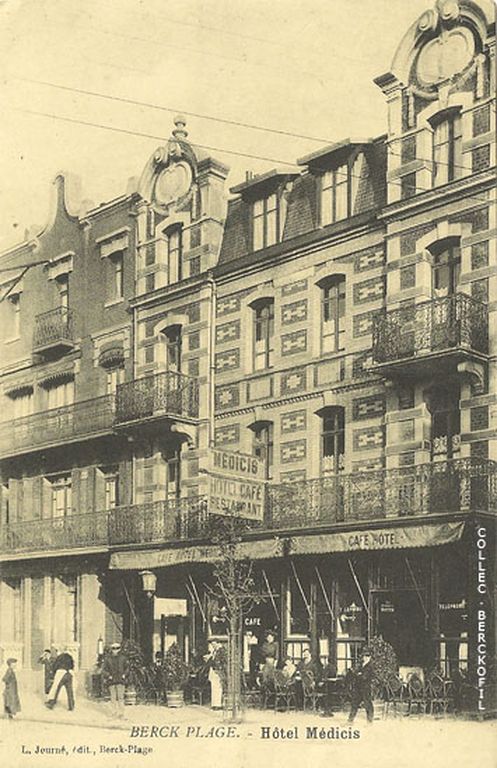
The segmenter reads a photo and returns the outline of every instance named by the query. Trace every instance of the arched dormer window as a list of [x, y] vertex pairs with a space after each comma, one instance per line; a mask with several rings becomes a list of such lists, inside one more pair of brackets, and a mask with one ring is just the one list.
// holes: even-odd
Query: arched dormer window
[[253, 454], [264, 463], [265, 467], [266, 478], [270, 479], [272, 475], [273, 457], [273, 422], [269, 421], [259, 421], [249, 426], [253, 433]]
[[254, 343], [253, 352], [254, 370], [263, 370], [269, 368], [273, 365], [274, 345], [274, 298], [262, 298], [252, 303], [253, 317], [253, 333]]
[[321, 409], [318, 413], [321, 419], [321, 475], [335, 474], [344, 470], [345, 442], [345, 415], [344, 408], [340, 406], [331, 406]]
[[439, 242], [429, 249], [432, 255], [432, 291], [435, 298], [442, 298], [453, 296], [457, 291], [460, 276], [461, 266], [461, 255], [459, 238], [451, 238]]
[[167, 266], [168, 272], [168, 284], [179, 282], [182, 278], [182, 231], [181, 227], [177, 226], [166, 231], [167, 241], [167, 258], [168, 262]]
[[346, 288], [345, 278], [342, 274], [325, 278], [318, 283], [321, 290], [321, 325], [322, 353], [336, 352], [345, 348], [345, 328]]
[[438, 113], [429, 120], [433, 130], [433, 186], [439, 186], [454, 180], [461, 175], [462, 167], [462, 131], [460, 109], [455, 107]]

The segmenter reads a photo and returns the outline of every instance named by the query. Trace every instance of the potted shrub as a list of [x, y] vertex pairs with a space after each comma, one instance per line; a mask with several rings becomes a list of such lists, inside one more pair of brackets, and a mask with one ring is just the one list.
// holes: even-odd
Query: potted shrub
[[383, 700], [383, 692], [387, 681], [392, 675], [396, 675], [398, 671], [398, 661], [394, 650], [392, 646], [380, 636], [374, 636], [369, 642], [366, 647], [371, 654], [371, 661], [373, 668], [372, 692], [374, 709], [377, 717], [382, 710], [384, 705]]
[[143, 688], [145, 672], [145, 664], [142, 652], [140, 646], [131, 640], [127, 640], [123, 642], [121, 651], [126, 661], [125, 704], [130, 705], [136, 704], [139, 695]]
[[184, 700], [184, 688], [189, 676], [189, 670], [188, 666], [184, 661], [177, 643], [174, 643], [165, 654], [162, 666], [163, 672], [163, 677], [167, 700], [168, 707], [179, 707], [183, 706]]

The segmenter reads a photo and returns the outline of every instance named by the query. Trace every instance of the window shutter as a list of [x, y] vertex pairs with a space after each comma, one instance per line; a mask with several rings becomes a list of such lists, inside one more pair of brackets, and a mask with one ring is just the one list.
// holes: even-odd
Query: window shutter
[[9, 480], [9, 506], [10, 522], [16, 522], [19, 518], [18, 511], [19, 507], [18, 502], [18, 488], [19, 482], [17, 479], [11, 478]]
[[[27, 519], [27, 512], [25, 504], [25, 493], [27, 482], [26, 478], [18, 481], [17, 486], [17, 500], [18, 504], [17, 513], [17, 520], [22, 521]], [[28, 500], [29, 498], [29, 491], [28, 493]]]
[[81, 476], [81, 469], [73, 469], [71, 473], [72, 491], [72, 509], [67, 511], [70, 514], [78, 514], [85, 511], [80, 508], [80, 498]]
[[79, 480], [79, 488], [78, 495], [74, 497], [76, 507], [79, 514], [84, 514], [92, 511], [89, 496], [89, 468], [80, 469]]
[[132, 504], [131, 495], [131, 480], [132, 466], [131, 462], [124, 461], [119, 464], [118, 491], [119, 494], [118, 499], [118, 504], [119, 506]]
[[42, 514], [42, 507], [43, 485], [44, 478], [40, 477], [36, 477], [32, 479], [32, 510], [31, 519], [37, 520], [41, 518]]
[[96, 468], [92, 466], [86, 469], [87, 474], [86, 481], [86, 490], [85, 494], [86, 500], [86, 509], [81, 511], [92, 512], [97, 511], [96, 494]]
[[52, 517], [52, 487], [50, 482], [46, 478], [42, 478], [42, 492], [41, 496], [42, 500], [42, 515], [43, 519], [48, 519]]
[[105, 483], [104, 476], [100, 469], [95, 468], [95, 511], [101, 511], [105, 510]]

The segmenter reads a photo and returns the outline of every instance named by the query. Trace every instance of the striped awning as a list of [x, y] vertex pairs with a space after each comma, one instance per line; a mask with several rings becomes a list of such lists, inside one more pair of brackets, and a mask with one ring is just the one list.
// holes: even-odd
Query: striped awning
[[[294, 535], [287, 539], [288, 545], [283, 548], [281, 539], [277, 537], [242, 542], [238, 546], [237, 554], [240, 559], [262, 560], [280, 558], [285, 554], [295, 556], [379, 550], [394, 550], [438, 546], [453, 543], [461, 539], [465, 523], [461, 522], [445, 522], [393, 527], [376, 528], [343, 532]], [[168, 567], [190, 563], [214, 563], [220, 559], [220, 550], [218, 546], [208, 544], [173, 548], [115, 552], [111, 554], [109, 569], [129, 570]]]

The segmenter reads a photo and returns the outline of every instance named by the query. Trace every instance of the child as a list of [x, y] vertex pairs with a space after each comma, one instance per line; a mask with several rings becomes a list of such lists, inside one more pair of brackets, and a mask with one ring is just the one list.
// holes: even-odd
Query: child
[[8, 668], [3, 678], [3, 681], [5, 685], [4, 694], [4, 707], [7, 718], [12, 719], [21, 709], [18, 691], [17, 679], [16, 677], [15, 670], [17, 659], [13, 658], [8, 658], [6, 663]]

